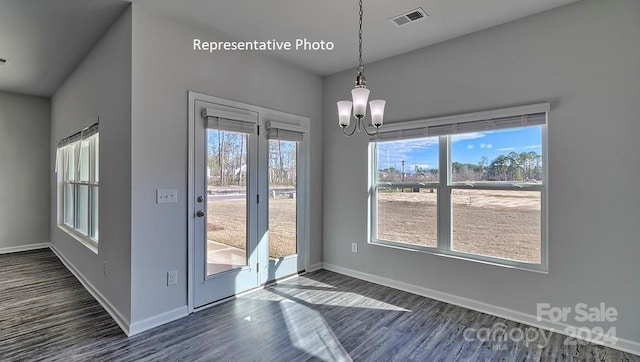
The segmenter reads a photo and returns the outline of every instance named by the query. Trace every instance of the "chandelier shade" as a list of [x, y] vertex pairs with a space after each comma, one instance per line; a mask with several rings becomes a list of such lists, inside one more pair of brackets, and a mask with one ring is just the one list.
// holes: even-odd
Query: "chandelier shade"
[[383, 118], [386, 101], [384, 100], [373, 100], [369, 102], [371, 113], [372, 125], [377, 128], [383, 125]]
[[366, 115], [367, 103], [370, 92], [367, 88], [362, 87], [360, 88], [355, 88], [351, 91], [353, 102], [353, 113], [356, 118], [364, 118]]
[[351, 112], [352, 106], [352, 102], [350, 101], [338, 101], [337, 104], [339, 116], [339, 125], [344, 128], [349, 126], [350, 124]]

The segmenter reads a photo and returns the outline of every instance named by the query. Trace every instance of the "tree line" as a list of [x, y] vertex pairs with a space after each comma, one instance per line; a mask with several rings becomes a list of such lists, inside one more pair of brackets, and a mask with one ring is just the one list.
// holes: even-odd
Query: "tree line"
[[[245, 186], [247, 179], [247, 135], [240, 133], [229, 132], [213, 130], [209, 130], [207, 141], [207, 170], [209, 186]], [[271, 185], [295, 185], [297, 175], [296, 170], [297, 142], [269, 140], [269, 181]]]
[[[519, 153], [515, 152], [498, 155], [495, 159], [491, 160], [483, 155], [477, 164], [468, 163], [452, 162], [451, 166], [452, 170], [452, 182], [507, 181], [524, 182], [536, 182], [542, 178], [542, 156], [533, 151]], [[439, 170], [434, 168], [427, 168], [416, 165], [412, 167], [408, 166], [403, 170], [392, 167], [379, 170], [379, 180], [382, 182], [438, 182], [439, 178]]]

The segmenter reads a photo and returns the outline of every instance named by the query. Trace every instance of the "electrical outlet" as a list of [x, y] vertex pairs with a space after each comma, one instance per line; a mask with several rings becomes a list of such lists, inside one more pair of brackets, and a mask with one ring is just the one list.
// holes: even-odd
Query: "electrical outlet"
[[103, 275], [105, 275], [106, 277], [107, 273], [107, 263], [105, 260], [103, 263]]
[[168, 271], [167, 274], [167, 286], [176, 285], [177, 285], [178, 281], [177, 280], [177, 271], [175, 270], [171, 271]]
[[358, 251], [358, 244], [354, 242], [353, 244], [352, 242], [352, 247], [351, 251], [354, 253], [357, 253]]

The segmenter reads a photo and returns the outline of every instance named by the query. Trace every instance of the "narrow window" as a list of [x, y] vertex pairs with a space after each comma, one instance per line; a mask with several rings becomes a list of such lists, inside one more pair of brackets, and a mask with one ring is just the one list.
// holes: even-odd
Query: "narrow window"
[[59, 224], [62, 229], [68, 232], [73, 236], [82, 240], [97, 245], [99, 237], [99, 222], [98, 218], [99, 202], [99, 141], [98, 124], [94, 124], [86, 129], [60, 141], [58, 151], [58, 175], [60, 182], [59, 208], [61, 215]]

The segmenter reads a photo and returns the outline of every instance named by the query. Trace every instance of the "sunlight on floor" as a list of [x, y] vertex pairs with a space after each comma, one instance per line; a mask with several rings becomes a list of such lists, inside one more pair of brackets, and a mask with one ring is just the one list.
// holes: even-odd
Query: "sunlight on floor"
[[[412, 312], [410, 310], [403, 308], [355, 293], [351, 292], [324, 290], [321, 292], [327, 300], [318, 305], [326, 306], [345, 307], [368, 309], [393, 311], [406, 312]], [[273, 298], [259, 298], [262, 300], [280, 300], [283, 295], [273, 295]], [[286, 286], [278, 285], [278, 289], [286, 288]], [[358, 302], [354, 304], [354, 300]], [[308, 303], [312, 305], [314, 303]]]
[[[292, 345], [321, 360], [328, 361], [353, 361], [320, 313], [306, 306], [288, 300], [284, 300], [279, 304], [284, 318]], [[299, 315], [306, 315], [306, 320], [303, 324], [299, 319]]]

